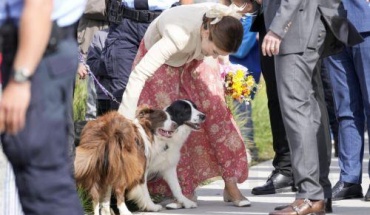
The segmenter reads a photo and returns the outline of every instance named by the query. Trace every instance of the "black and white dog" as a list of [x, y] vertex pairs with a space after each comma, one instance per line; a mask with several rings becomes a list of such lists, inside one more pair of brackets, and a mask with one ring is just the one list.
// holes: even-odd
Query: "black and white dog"
[[[164, 109], [170, 116], [172, 121], [177, 122], [178, 128], [173, 131], [162, 131], [163, 133], [154, 137], [155, 144], [152, 145], [150, 149], [150, 155], [147, 172], [147, 181], [158, 177], [162, 177], [166, 181], [170, 188], [173, 195], [177, 201], [173, 206], [173, 204], [167, 207], [174, 208], [193, 208], [197, 207], [197, 203], [190, 200], [182, 194], [177, 175], [177, 165], [180, 159], [180, 151], [182, 147], [192, 130], [199, 130], [206, 117], [205, 114], [199, 111], [194, 103], [188, 100], [176, 100], [169, 106]], [[150, 201], [149, 194], [146, 186], [144, 189], [138, 190], [139, 194], [140, 192], [144, 202], [138, 202], [139, 205], [146, 204], [145, 202]]]

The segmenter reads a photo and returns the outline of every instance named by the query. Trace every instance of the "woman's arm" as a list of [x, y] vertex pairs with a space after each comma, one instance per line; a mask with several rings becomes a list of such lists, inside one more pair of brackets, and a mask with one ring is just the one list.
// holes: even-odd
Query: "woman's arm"
[[151, 77], [172, 55], [179, 51], [179, 47], [168, 37], [163, 37], [151, 47], [134, 69], [130, 75], [128, 83], [125, 91], [123, 95], [121, 104], [119, 108], [119, 112], [127, 118], [130, 119], [134, 119], [137, 106], [140, 95], [143, 88], [147, 79]]

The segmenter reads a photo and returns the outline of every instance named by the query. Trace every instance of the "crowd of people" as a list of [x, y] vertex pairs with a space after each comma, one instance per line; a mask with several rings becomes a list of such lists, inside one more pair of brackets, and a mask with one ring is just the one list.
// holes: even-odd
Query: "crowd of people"
[[[196, 201], [196, 188], [206, 179], [221, 176], [224, 182], [224, 200], [238, 207], [246, 207], [252, 204], [236, 185], [248, 179], [248, 163], [245, 141], [253, 141], [253, 131], [247, 134], [252, 138], [245, 140], [227, 106], [224, 96], [223, 81], [220, 76], [220, 62], [230, 55], [230, 62], [245, 65], [259, 81], [260, 72], [265, 80], [275, 156], [272, 163], [274, 169], [264, 185], [252, 188], [252, 194], [261, 195], [292, 191], [296, 192], [296, 200], [290, 204], [280, 206], [271, 211], [269, 215], [308, 214], [323, 214], [333, 212], [332, 201], [353, 198], [363, 198], [370, 202], [370, 185], [365, 197], [362, 190], [362, 163], [364, 156], [364, 133], [370, 126], [370, 19], [370, 0], [328, 0], [306, 1], [236, 0], [213, 1], [218, 3], [198, 3], [205, 1], [182, 0], [161, 1], [157, 0], [72, 0], [5, 0], [0, 3], [0, 52], [2, 93], [0, 101], [0, 127], [3, 156], [0, 156], [6, 183], [4, 197], [16, 203], [4, 205], [4, 214], [83, 214], [73, 176], [74, 138], [72, 101], [76, 74], [82, 79], [88, 78], [88, 92], [86, 120], [93, 120], [109, 111], [116, 110], [128, 119], [133, 119], [138, 105], [145, 104], [162, 109], [176, 99], [190, 99], [208, 116], [200, 132], [192, 132], [183, 148], [178, 168], [179, 183], [185, 196]], [[341, 172], [339, 181], [332, 187], [329, 177], [332, 138], [335, 144]], [[164, 182], [160, 179], [148, 182], [150, 194], [171, 195]], [[238, 109], [250, 117], [251, 105]], [[247, 126], [254, 126], [250, 120]]]

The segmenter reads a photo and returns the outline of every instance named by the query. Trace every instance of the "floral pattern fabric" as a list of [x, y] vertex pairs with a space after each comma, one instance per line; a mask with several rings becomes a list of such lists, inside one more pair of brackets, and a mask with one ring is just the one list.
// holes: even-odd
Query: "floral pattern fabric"
[[[200, 131], [193, 131], [188, 138], [181, 151], [181, 158], [177, 168], [180, 185], [185, 196], [193, 196], [195, 190], [199, 184], [206, 180], [220, 175], [226, 181], [230, 181], [241, 183], [247, 179], [248, 173], [248, 166], [246, 150], [244, 143], [239, 130], [226, 104], [224, 96], [223, 81], [220, 75], [220, 70], [219, 65], [215, 59], [207, 59], [200, 61], [194, 60], [180, 67], [172, 67], [167, 65], [163, 65], [157, 70], [153, 76], [146, 81], [144, 88], [140, 96], [139, 105], [147, 105], [158, 108], [163, 108], [169, 105], [176, 99], [188, 99], [195, 103], [200, 111], [206, 114], [206, 120]], [[148, 184], [151, 194], [172, 195], [167, 185], [162, 179], [148, 182]], [[143, 57], [147, 51], [143, 42], [142, 42], [139, 48], [138, 53], [134, 62], [134, 67]]]

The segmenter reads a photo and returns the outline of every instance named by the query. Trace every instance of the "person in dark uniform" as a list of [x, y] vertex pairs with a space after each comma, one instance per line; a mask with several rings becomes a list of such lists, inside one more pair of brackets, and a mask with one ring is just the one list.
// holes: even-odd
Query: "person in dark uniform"
[[22, 208], [25, 214], [82, 215], [83, 211], [79, 201], [68, 155], [68, 145], [67, 141], [68, 121], [67, 115], [70, 95], [78, 64], [78, 51], [75, 36], [75, 25], [85, 8], [85, 1], [65, 0], [15, 0], [11, 1], [5, 0], [0, 2], [0, 37], [3, 42], [3, 62], [1, 66], [1, 72], [3, 83], [3, 94], [0, 103], [0, 124], [1, 140], [4, 152], [13, 167]]
[[133, 62], [137, 52], [138, 48], [146, 30], [151, 22], [164, 10], [173, 6], [179, 4], [179, 0], [170, 0], [166, 1], [154, 0], [112, 0], [110, 4], [108, 15], [110, 24], [108, 36], [101, 57], [102, 66], [106, 69], [99, 69], [104, 72], [98, 74], [101, 83], [119, 102], [112, 101], [101, 89], [97, 89], [98, 98], [97, 105], [97, 114], [98, 116], [110, 110], [117, 110], [131, 72]]

